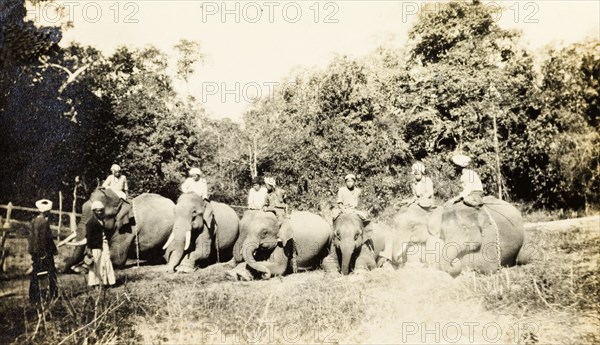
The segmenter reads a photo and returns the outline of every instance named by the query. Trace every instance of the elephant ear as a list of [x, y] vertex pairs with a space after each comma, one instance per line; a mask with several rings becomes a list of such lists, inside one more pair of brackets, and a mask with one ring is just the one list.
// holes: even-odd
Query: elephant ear
[[279, 227], [278, 236], [278, 242], [281, 242], [283, 247], [285, 247], [290, 239], [293, 239], [293, 232], [290, 220], [282, 223], [278, 221], [277, 226]]
[[430, 235], [437, 237], [439, 237], [441, 231], [443, 210], [441, 207], [439, 207], [433, 211], [430, 215], [429, 219], [428, 220], [428, 231]]
[[372, 223], [368, 223], [363, 229], [363, 233], [362, 236], [363, 240], [363, 244], [373, 243], [372, 242], [373, 240], [374, 228], [376, 225]]
[[125, 225], [129, 224], [129, 214], [131, 210], [132, 206], [128, 202], [124, 202], [119, 210], [119, 211], [115, 217], [115, 226], [117, 231], [122, 232], [122, 229], [124, 229], [123, 225]]

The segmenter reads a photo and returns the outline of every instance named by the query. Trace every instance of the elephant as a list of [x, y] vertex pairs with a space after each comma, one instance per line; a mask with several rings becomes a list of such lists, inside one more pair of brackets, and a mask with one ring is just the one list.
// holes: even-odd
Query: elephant
[[491, 274], [503, 266], [513, 266], [517, 264], [525, 264], [534, 258], [524, 248], [524, 227], [521, 213], [513, 205], [493, 197], [488, 196], [483, 199], [484, 205], [479, 209], [470, 207], [462, 203], [457, 203], [444, 208], [442, 216], [442, 225], [440, 229], [440, 238], [444, 244], [440, 258], [440, 268], [454, 277], [458, 276], [464, 268], [469, 268], [484, 274]]
[[413, 266], [419, 266], [424, 264], [431, 267], [439, 267], [439, 262], [438, 253], [441, 252], [442, 242], [439, 237], [442, 219], [443, 207], [438, 207], [431, 209], [424, 209], [415, 202], [400, 209], [393, 219], [393, 232], [391, 244], [390, 258], [394, 266], [408, 265]]
[[339, 271], [341, 265], [341, 274], [348, 275], [351, 271], [366, 270], [370, 270], [376, 267], [376, 263], [379, 256], [380, 252], [384, 250], [385, 245], [391, 235], [390, 228], [383, 224], [370, 223], [366, 224], [357, 214], [349, 213], [340, 214], [334, 221], [333, 226], [333, 237], [329, 254], [324, 265], [325, 271]]
[[166, 249], [165, 256], [168, 272], [192, 272], [197, 261], [211, 262], [231, 260], [233, 248], [239, 234], [239, 218], [234, 210], [228, 205], [213, 201], [209, 203], [195, 193], [185, 193], [179, 197], [175, 206], [173, 231], [164, 247]]
[[[153, 260], [161, 257], [162, 247], [172, 231], [174, 220], [174, 212], [175, 204], [171, 200], [157, 194], [145, 193], [133, 198], [130, 202], [122, 200], [113, 190], [99, 187], [92, 192], [89, 200], [82, 205], [82, 217], [77, 226], [77, 242], [85, 239], [87, 222], [93, 215], [91, 208], [91, 203], [99, 199], [105, 206], [105, 216], [104, 225], [108, 239], [112, 263], [116, 268], [121, 268], [125, 265], [127, 258], [137, 258]], [[81, 262], [85, 251], [85, 245], [78, 245], [65, 254], [62, 270], [67, 271], [72, 266]], [[135, 236], [129, 222], [129, 216], [132, 210], [135, 215], [136, 230], [139, 234], [138, 239], [134, 241]]]
[[235, 261], [244, 261], [235, 268], [227, 272], [227, 276], [235, 280], [241, 279], [250, 280], [256, 277], [268, 279], [274, 276], [280, 276], [290, 272], [295, 272], [299, 269], [311, 269], [319, 266], [327, 253], [330, 241], [331, 229], [329, 225], [321, 216], [305, 211], [293, 211], [289, 218], [281, 220], [272, 212], [250, 210], [245, 212], [240, 223], [240, 238], [234, 254]]

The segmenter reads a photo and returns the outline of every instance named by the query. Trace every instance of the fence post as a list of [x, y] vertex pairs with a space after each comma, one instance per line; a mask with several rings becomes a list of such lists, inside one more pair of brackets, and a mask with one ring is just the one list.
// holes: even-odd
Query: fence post
[[13, 206], [12, 202], [9, 202], [7, 206], [6, 220], [3, 225], [4, 230], [5, 229], [9, 229], [10, 227], [10, 219], [12, 211]]
[[61, 235], [60, 235], [62, 228], [62, 206], [63, 198], [62, 193], [63, 192], [59, 191], [59, 210], [58, 227], [58, 231], [57, 238], [60, 243]]

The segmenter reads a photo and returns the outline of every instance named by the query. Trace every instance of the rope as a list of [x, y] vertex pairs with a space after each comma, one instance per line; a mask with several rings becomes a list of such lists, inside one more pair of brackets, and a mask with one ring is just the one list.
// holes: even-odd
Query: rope
[[214, 209], [213, 212], [211, 223], [214, 224], [214, 229], [215, 243], [216, 255], [217, 259], [217, 263], [220, 262], [220, 255], [219, 250], [220, 244], [219, 246], [218, 231], [218, 225], [215, 219], [214, 213]]
[[499, 241], [500, 243], [499, 228], [497, 224], [491, 215], [488, 210], [488, 207], [482, 207], [488, 216], [490, 220], [496, 231], [496, 238], [497, 258], [497, 265], [498, 269], [501, 269], [501, 251]]

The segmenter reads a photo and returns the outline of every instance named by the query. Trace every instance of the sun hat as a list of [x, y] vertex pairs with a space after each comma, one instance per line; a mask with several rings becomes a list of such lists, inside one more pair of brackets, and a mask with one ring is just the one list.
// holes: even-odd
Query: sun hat
[[356, 176], [353, 174], [347, 174], [344, 179], [345, 180], [350, 180], [348, 179], [356, 180]]
[[275, 178], [272, 177], [268, 177], [264, 179], [264, 183], [267, 185], [269, 185], [273, 187], [277, 186], [276, 185], [276, 181]]
[[92, 210], [104, 209], [105, 206], [104, 205], [101, 201], [97, 200], [95, 201], [93, 201], [91, 207]]
[[415, 162], [412, 166], [411, 168], [412, 174], [421, 173], [419, 174], [424, 174], [425, 172], [425, 167], [423, 163], [421, 162]]
[[201, 172], [199, 168], [194, 168], [196, 167], [189, 169], [189, 174], [190, 176], [197, 175], [201, 175]]
[[451, 159], [453, 163], [459, 166], [464, 168], [464, 167], [468, 166], [471, 161], [471, 158], [463, 154], [457, 153], [459, 154], [454, 154]]
[[36, 200], [35, 204], [39, 211], [42, 212], [46, 212], [51, 210], [52, 208], [53, 203], [50, 200], [46, 199], [42, 199], [37, 201]]
[[115, 164], [112, 165], [110, 170], [113, 172], [117, 171], [121, 171], [119, 170], [121, 169], [119, 165]]

